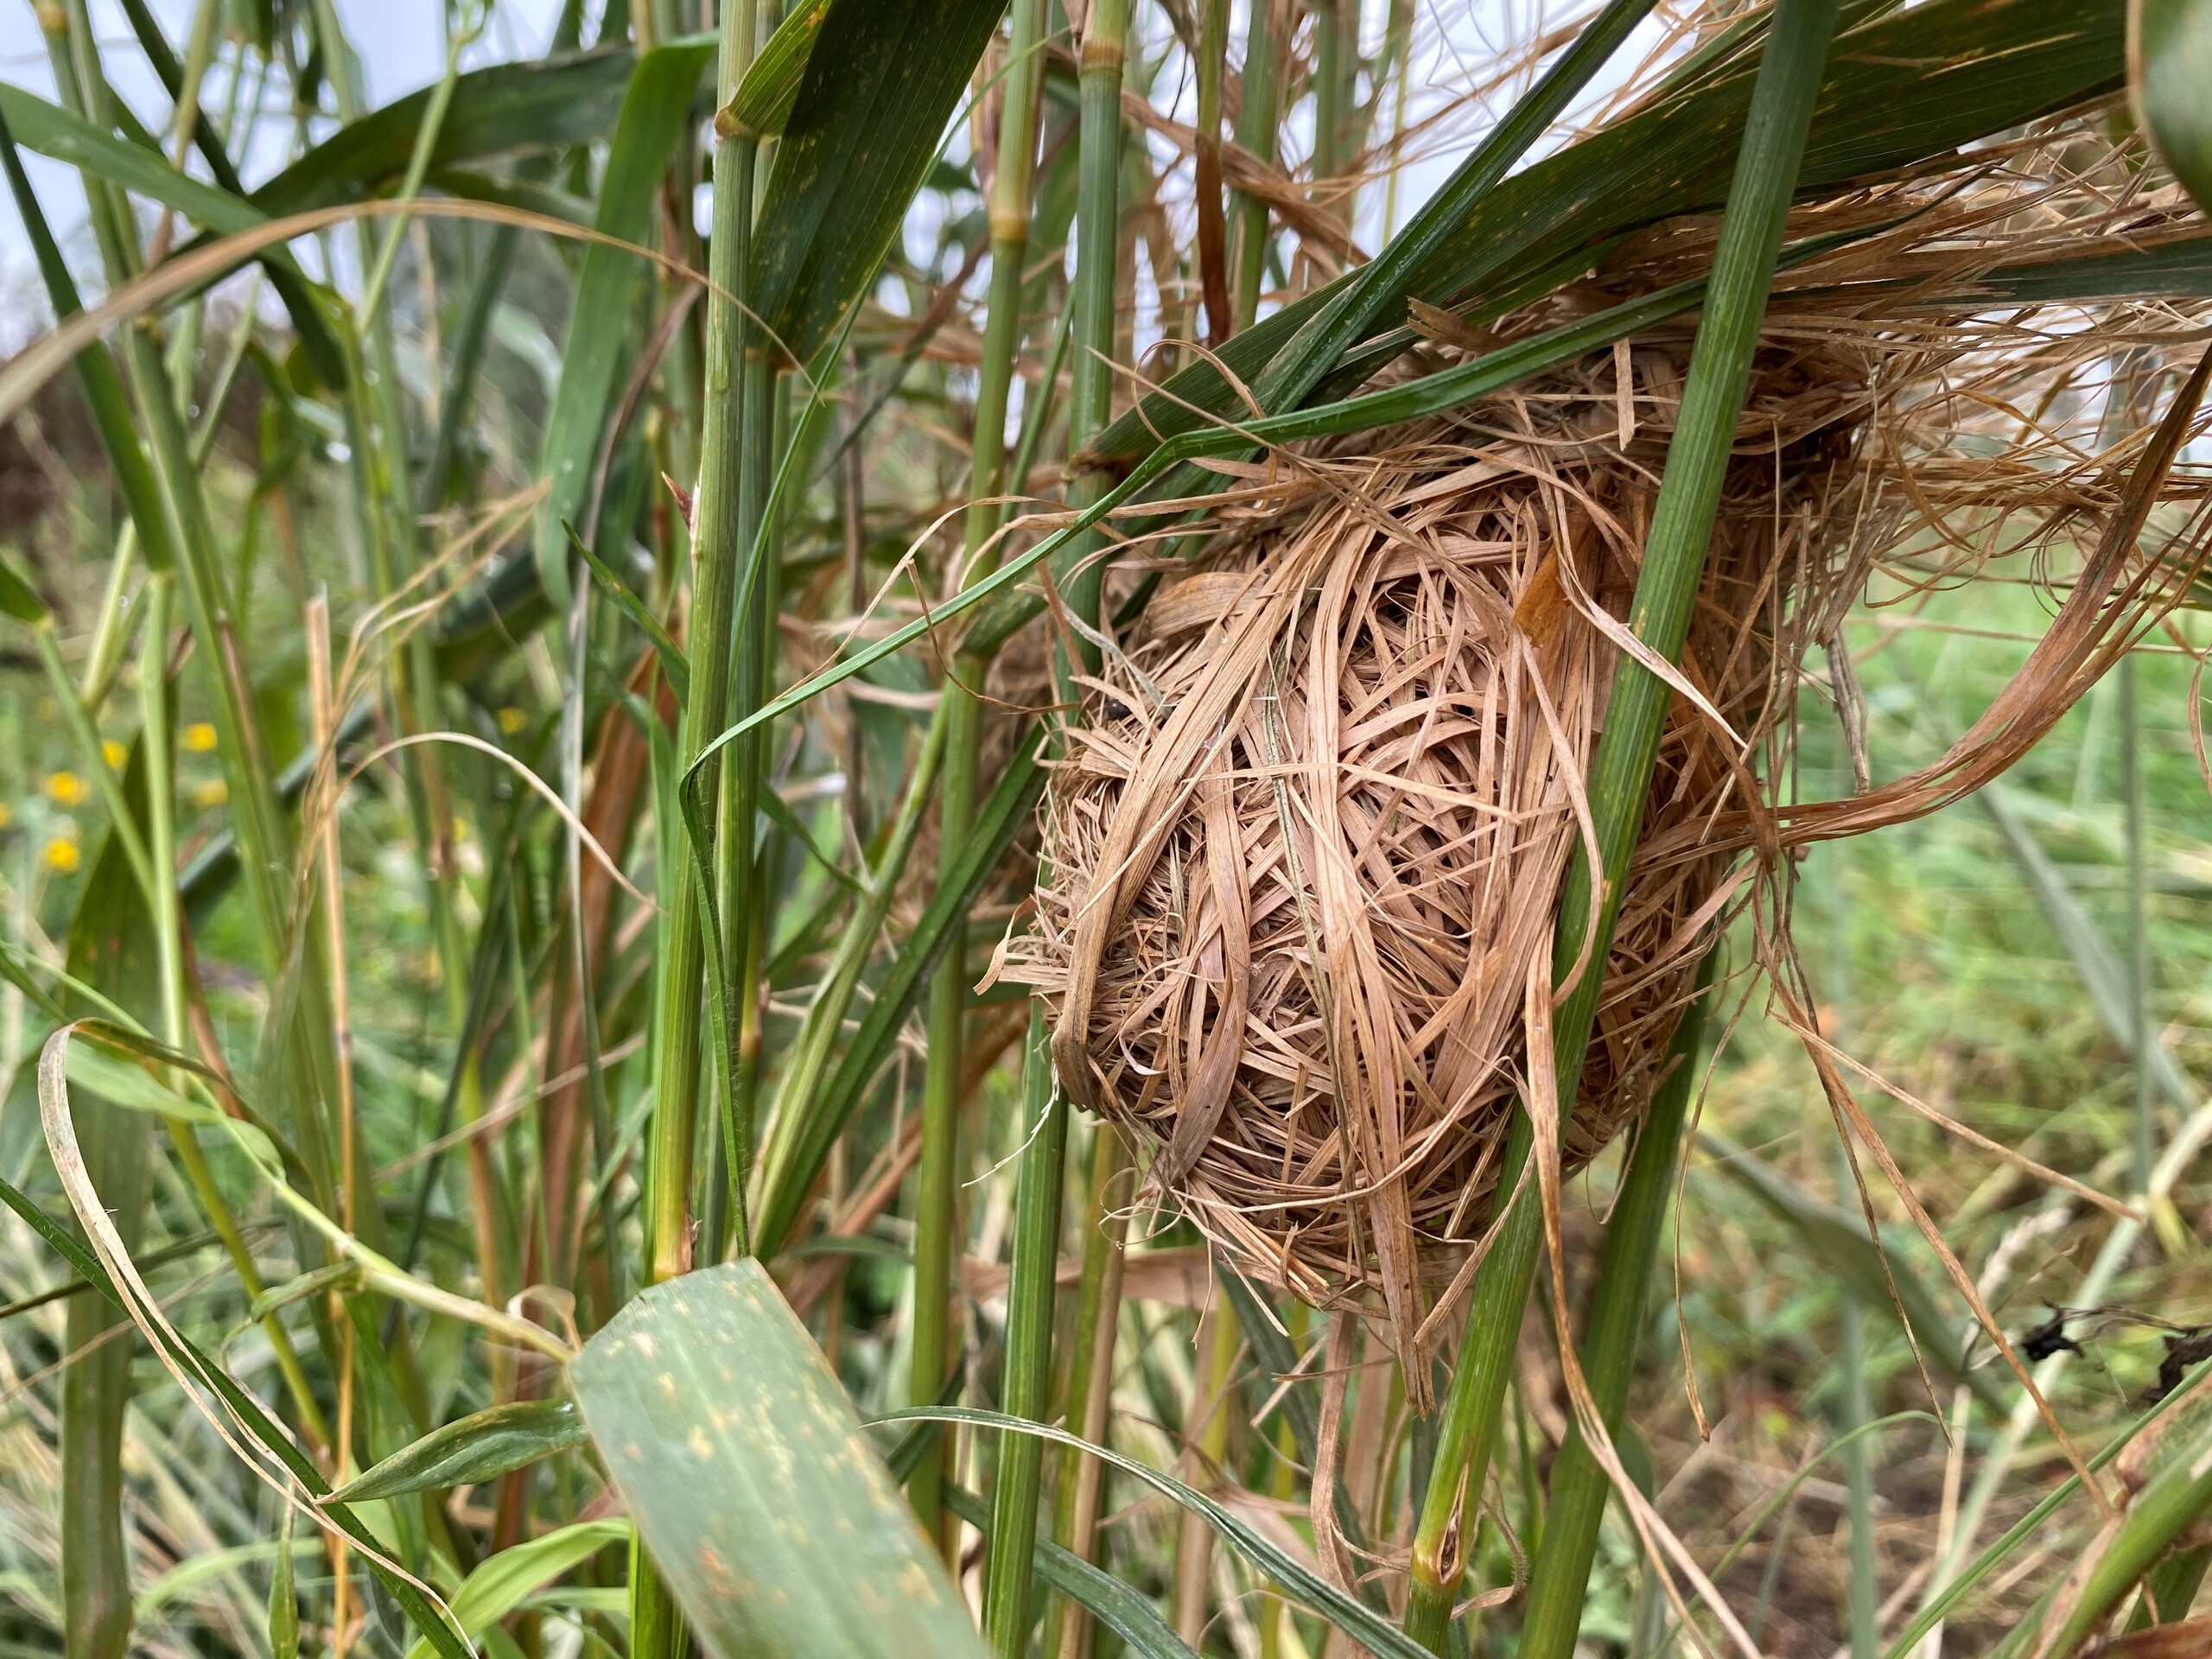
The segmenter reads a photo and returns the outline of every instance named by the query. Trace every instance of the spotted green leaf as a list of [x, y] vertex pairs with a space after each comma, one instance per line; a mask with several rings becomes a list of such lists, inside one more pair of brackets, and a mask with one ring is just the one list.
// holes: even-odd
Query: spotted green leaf
[[571, 1386], [595, 1443], [663, 1580], [707, 1646], [728, 1659], [979, 1659], [983, 1651], [961, 1602], [832, 1372], [761, 1265], [749, 1259], [670, 1280], [639, 1294], [594, 1338], [570, 1368]]

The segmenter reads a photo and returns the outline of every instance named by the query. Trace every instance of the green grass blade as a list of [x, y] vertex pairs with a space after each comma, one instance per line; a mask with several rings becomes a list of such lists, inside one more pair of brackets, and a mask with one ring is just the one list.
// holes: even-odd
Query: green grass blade
[[1144, 1484], [1205, 1522], [1294, 1599], [1382, 1659], [1427, 1659], [1427, 1652], [1387, 1623], [1382, 1616], [1348, 1596], [1227, 1508], [1178, 1479], [1119, 1452], [1089, 1444], [1065, 1429], [980, 1408], [922, 1407], [889, 1413], [874, 1421], [882, 1424], [931, 1421], [998, 1429], [1084, 1451]]
[[1811, 1197], [1762, 1160], [1717, 1131], [1700, 1130], [1699, 1144], [1714, 1157], [1713, 1168], [1726, 1174], [1802, 1241], [1812, 1259], [1821, 1262], [1870, 1306], [1901, 1306], [1916, 1342], [1936, 1370], [1948, 1381], [1967, 1385], [1985, 1404], [1999, 1410], [2009, 1408], [2010, 1401], [1986, 1368], [1972, 1365], [1958, 1338], [1959, 1319], [1945, 1310], [1923, 1277], [1893, 1246], [1869, 1240], [1863, 1217]]
[[[255, 1440], [313, 1497], [326, 1497], [330, 1489], [312, 1461], [259, 1402], [187, 1338], [161, 1338], [176, 1363], [217, 1394], [245, 1426]], [[126, 1305], [105, 1266], [81, 1242], [8, 1182], [0, 1179], [0, 1201], [40, 1235], [79, 1274], [118, 1311]], [[478, 1659], [416, 1586], [372, 1562], [373, 1569], [404, 1612], [429, 1638], [441, 1659]], [[344, 1503], [327, 1503], [321, 1510], [326, 1520], [371, 1550], [378, 1548], [377, 1538]]]
[[1992, 784], [1974, 796], [2020, 867], [2053, 929], [2066, 949], [2093, 1007], [2115, 1041], [2131, 1051], [2173, 1105], [2183, 1114], [2195, 1112], [2202, 1099], [2154, 1033], [2138, 1033], [2134, 1018], [2131, 976], [2056, 863], [2050, 859], [2016, 808], [2017, 796], [2004, 784]]
[[[77, 354], [74, 365], [104, 448], [137, 530], [143, 555], [150, 569], [168, 569], [175, 563], [172, 533], [154, 471], [140, 443], [123, 380], [105, 347], [95, 343]], [[81, 310], [79, 293], [17, 154], [9, 89], [0, 88], [0, 162], [4, 162], [11, 193], [29, 234], [56, 319], [65, 320]]]
[[758, 139], [781, 136], [798, 99], [804, 70], [830, 9], [830, 0], [804, 0], [784, 18], [761, 46], [734, 93], [716, 114], [717, 132], [727, 128], [730, 135]]
[[105, 131], [80, 116], [15, 86], [0, 86], [0, 108], [24, 146], [54, 160], [94, 172], [131, 192], [174, 208], [209, 229], [226, 235], [255, 228], [270, 216], [250, 202], [222, 188], [196, 181], [173, 167], [161, 154]]
[[[1061, 556], [1111, 512], [1131, 502], [1185, 460], [1244, 452], [1258, 442], [1285, 443], [1366, 430], [1457, 408], [1664, 320], [1696, 309], [1708, 286], [1702, 279], [1688, 282], [1537, 335], [1454, 368], [1408, 384], [1291, 413], [1185, 433], [1149, 453], [1120, 483], [1081, 509], [1073, 520], [920, 618], [824, 668], [705, 744], [694, 766], [760, 724], [788, 714], [819, 694], [943, 628], [946, 622], [1005, 591], [1047, 559]], [[1823, 238], [1799, 245], [1792, 258], [1808, 258], [1840, 245], [1840, 238]], [[1007, 632], [1022, 620], [1016, 611], [1004, 619]]]
[[[286, 256], [271, 256], [263, 261], [272, 287], [292, 320], [294, 329], [320, 377], [332, 387], [344, 386], [346, 374], [344, 353], [333, 334], [316, 288]], [[185, 73], [145, 0], [123, 0], [123, 8], [149, 64], [173, 101], [182, 99]], [[218, 188], [241, 198], [248, 193], [205, 107], [195, 110], [193, 140]]]
[[[1284, 1380], [1300, 1374], [1297, 1350], [1252, 1287], [1229, 1261], [1216, 1255], [1215, 1279], [1234, 1312], [1240, 1330], [1259, 1365], [1249, 1385], [1254, 1408], [1274, 1397], [1275, 1409], [1289, 1425], [1300, 1461], [1307, 1470], [1317, 1466], [1319, 1431], [1319, 1414], [1311, 1389], [1279, 1387]], [[1365, 1528], [1339, 1478], [1331, 1496], [1339, 1532], [1355, 1554], [1369, 1548]], [[1362, 1586], [1362, 1592], [1380, 1609], [1382, 1598], [1379, 1586]], [[1255, 1428], [1265, 1426], [1255, 1417]]]
[[664, 1580], [705, 1643], [723, 1654], [775, 1653], [794, 1659], [979, 1659], [982, 1650], [962, 1602], [861, 1428], [841, 1386], [758, 1261], [747, 1260], [702, 1270], [644, 1291], [596, 1336], [570, 1367], [571, 1384], [609, 1471]]
[[[539, 511], [534, 547], [540, 581], [556, 610], [565, 611], [570, 589], [563, 524], [581, 521], [594, 473], [605, 419], [616, 397], [618, 371], [627, 338], [626, 321], [644, 274], [639, 261], [626, 250], [595, 242], [587, 250], [576, 283], [558, 386], [545, 424], [539, 466], [549, 492]], [[690, 103], [714, 50], [710, 42], [661, 47], [642, 56], [627, 81], [603, 171], [595, 230], [621, 243], [645, 242], [652, 225], [658, 186], [677, 141], [686, 131]], [[446, 141], [464, 124], [463, 101], [458, 88], [444, 124]], [[400, 106], [396, 104], [370, 120], [380, 119]], [[403, 135], [411, 147], [413, 129]]]
[[[1140, 1659], [1198, 1659], [1193, 1650], [1181, 1641], [1144, 1592], [1068, 1551], [1048, 1537], [1039, 1536], [1035, 1541], [1035, 1572], [1047, 1585], [1081, 1605], [1100, 1624], [1117, 1635]], [[948, 1482], [943, 1489], [945, 1507], [988, 1540], [997, 1536], [989, 1510], [979, 1497], [956, 1484]]]
[[[615, 1519], [575, 1522], [490, 1556], [471, 1573], [450, 1600], [456, 1622], [472, 1638], [483, 1633], [543, 1586], [603, 1549], [628, 1542], [632, 1532], [629, 1521]], [[426, 1639], [411, 1647], [407, 1659], [429, 1659], [434, 1649]]]
[[[81, 1356], [62, 1375], [60, 1439], [61, 1585], [69, 1659], [118, 1659], [130, 1647], [133, 1599], [122, 1517], [122, 1442], [135, 1343], [127, 1333], [112, 1340], [116, 1327], [126, 1323], [111, 1306], [95, 1298], [73, 1300], [65, 1323], [65, 1352]], [[158, 1016], [159, 988], [147, 899], [119, 837], [111, 831], [92, 866], [68, 934], [68, 973], [149, 1023]], [[151, 1172], [149, 1119], [142, 1114], [87, 1092], [78, 1109], [90, 1148], [86, 1171], [112, 1209], [124, 1246], [135, 1250], [146, 1221]], [[126, 785], [135, 810], [145, 808], [146, 780], [142, 760]]]
[[584, 563], [600, 589], [613, 600], [625, 615], [646, 635], [664, 674], [679, 701], [688, 701], [690, 679], [690, 664], [683, 649], [627, 584], [577, 535], [573, 526], [564, 521], [561, 528], [570, 547]]
[[[1798, 184], [1806, 194], [1829, 194], [1863, 177], [1898, 169], [2117, 89], [2123, 72], [2120, 10], [2104, 0], [1932, 0], [1852, 30], [1827, 67]], [[1750, 103], [1752, 75], [1750, 65], [1732, 67], [1501, 181], [1436, 246], [1406, 286], [1408, 295], [1444, 305], [1469, 295], [1510, 296], [1538, 272], [1592, 256], [1617, 235], [1678, 213], [1712, 210], [1723, 201]], [[1217, 371], [1204, 364], [1182, 371], [1102, 435], [1095, 447], [1101, 455], [1134, 459], [1236, 402]], [[1355, 278], [1349, 276], [1268, 318], [1229, 343], [1221, 356], [1248, 383], [1256, 382], [1283, 343]], [[1941, 66], [1942, 94], [1928, 92], [1933, 66]]]
[[331, 1493], [339, 1501], [357, 1502], [481, 1483], [582, 1443], [586, 1434], [573, 1402], [563, 1401], [521, 1401], [488, 1408], [442, 1426], [383, 1459]]
[[2055, 1635], [2039, 1631], [2035, 1651], [2066, 1659], [2095, 1633], [2125, 1596], [2183, 1535], [2212, 1508], [2212, 1418], [2201, 1400], [2185, 1405], [2183, 1416], [2164, 1432], [2172, 1441], [2160, 1445], [2145, 1484], [2135, 1490], [2116, 1529], [2100, 1537], [2092, 1560]]
[[[1061, 1215], [1071, 1103], [1060, 1091], [1052, 1073], [1043, 1003], [1033, 996], [1024, 1058], [1024, 1147], [1019, 1175], [1000, 1402], [1008, 1414], [1044, 1421], [1050, 1414]], [[1031, 1587], [1044, 1446], [1041, 1441], [1021, 1436], [1001, 1447], [993, 1508], [993, 1532], [1001, 1543], [989, 1553], [983, 1607], [983, 1630], [1001, 1659], [1022, 1659], [1030, 1646]]]
[[[455, 165], [530, 149], [560, 150], [607, 139], [615, 128], [639, 60], [625, 48], [536, 63], [499, 64], [460, 76], [430, 160], [434, 167]], [[426, 87], [363, 116], [317, 144], [253, 193], [253, 205], [272, 218], [378, 195], [404, 174], [435, 87]], [[678, 51], [711, 50], [711, 44], [695, 38], [669, 44]], [[688, 109], [690, 88], [679, 95]]]
[[[1907, 1659], [1925, 1638], [1967, 1595], [2082, 1491], [2080, 1476], [2069, 1474], [1927, 1602], [1885, 1651], [1882, 1659]], [[2092, 1471], [2104, 1469], [2140, 1435], [2193, 1395], [2212, 1371], [2212, 1361], [2193, 1369], [2179, 1388], [2144, 1413], [2088, 1459]]]
[[1651, 9], [1656, 0], [1613, 0], [1586, 26], [1570, 48], [1476, 147], [1376, 258], [1359, 269], [1272, 360], [1253, 391], [1262, 407], [1274, 413], [1295, 408], [1351, 347], [1376, 328], [1401, 322], [1415, 279], [1461, 226], [1478, 213], [1484, 198], [1547, 130]]

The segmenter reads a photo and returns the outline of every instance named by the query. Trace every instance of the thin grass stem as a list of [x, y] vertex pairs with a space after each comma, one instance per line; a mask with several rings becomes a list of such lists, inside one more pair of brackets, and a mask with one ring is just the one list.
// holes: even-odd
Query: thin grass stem
[[[1837, 9], [1836, 0], [1782, 0], [1764, 54], [1714, 258], [1713, 271], [1628, 623], [1639, 638], [1669, 661], [1678, 657], [1686, 638], [1707, 545]], [[1430, 1480], [1414, 1534], [1406, 1631], [1434, 1652], [1443, 1652], [1464, 1569], [1462, 1534], [1472, 1530], [1469, 1497], [1482, 1491], [1522, 1317], [1541, 1248], [1541, 1220], [1532, 1194], [1506, 1213], [1476, 1279]], [[1554, 1060], [1564, 1099], [1576, 1098], [1629, 856], [1641, 827], [1669, 694], [1663, 682], [1630, 658], [1620, 660], [1588, 788], [1598, 841], [1596, 868], [1579, 848], [1559, 901], [1553, 973], [1567, 991], [1556, 1014]], [[1511, 1192], [1533, 1146], [1526, 1113], [1515, 1114], [1497, 1189]]]

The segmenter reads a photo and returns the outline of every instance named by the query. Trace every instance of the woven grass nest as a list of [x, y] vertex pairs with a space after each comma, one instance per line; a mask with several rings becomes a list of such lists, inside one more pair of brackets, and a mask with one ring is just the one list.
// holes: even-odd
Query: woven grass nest
[[[1249, 1272], [1320, 1305], [1351, 1305], [1386, 1322], [1408, 1352], [1439, 1325], [1494, 1209], [1505, 1132], [1524, 1080], [1526, 986], [1550, 957], [1562, 880], [1587, 817], [1582, 799], [1691, 347], [1688, 321], [1441, 417], [1249, 467], [1217, 506], [1206, 556], [1170, 566], [1136, 629], [1109, 651], [1048, 797], [1036, 927], [1009, 940], [1003, 971], [1046, 997], [1061, 1086], [1148, 1149], [1148, 1189], [1173, 1199]], [[1807, 651], [1831, 640], [1875, 560], [1953, 510], [1987, 533], [1980, 552], [2045, 549], [2112, 505], [2124, 468], [2056, 445], [2050, 422], [1982, 443], [1993, 388], [2038, 351], [2037, 378], [2067, 371], [2060, 332], [1978, 320], [1964, 293], [1933, 308], [1923, 287], [1907, 316], [1834, 300], [1840, 281], [1931, 264], [1955, 220], [1871, 245], [1779, 289], [1753, 375], [1565, 1144], [1569, 1169], [1594, 1160], [1650, 1099], [1704, 948], [1736, 901], [1784, 766]], [[1676, 227], [1607, 294], [1569, 294], [1497, 327], [1505, 337], [1667, 280], [1700, 250]], [[2035, 253], [2045, 229], [1982, 250], [1977, 269]]]

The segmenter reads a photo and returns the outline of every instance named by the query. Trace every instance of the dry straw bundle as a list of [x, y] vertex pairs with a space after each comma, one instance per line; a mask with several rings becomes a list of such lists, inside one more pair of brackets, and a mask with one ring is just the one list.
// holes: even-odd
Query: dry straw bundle
[[[1216, 533], [1196, 568], [1179, 563], [1096, 681], [1049, 798], [1036, 928], [1010, 941], [1006, 972], [1047, 997], [1063, 1086], [1152, 1149], [1148, 1179], [1253, 1273], [1315, 1302], [1356, 1306], [1386, 1319], [1408, 1352], [1436, 1322], [1494, 1211], [1501, 1150], [1526, 1072], [1523, 987], [1551, 947], [1562, 878], [1589, 817], [1581, 791], [1604, 713], [1689, 350], [1688, 321], [1445, 416], [1313, 454], [1272, 455], [1215, 506]], [[2075, 306], [1991, 308], [1991, 295], [2051, 269], [2124, 213], [2140, 245], [2164, 230], [2164, 212], [2091, 199], [2026, 146], [1942, 198], [1904, 184], [1793, 225], [1793, 239], [1852, 224], [1894, 226], [1793, 270], [1778, 290], [1742, 421], [1665, 741], [1608, 961], [1596, 1032], [1567, 1131], [1569, 1167], [1592, 1160], [1649, 1102], [1699, 959], [1726, 915], [1790, 842], [1915, 816], [1955, 791], [1974, 756], [1832, 823], [1780, 800], [1808, 649], [1829, 644], [1878, 559], [1907, 558], [1923, 582], [2023, 551], [2055, 581], [2118, 511], [2135, 453], [2097, 454], [2077, 442], [2094, 395], [2056, 394], [2127, 337], [2155, 349], [2190, 337], [2193, 317], [2164, 307], [2116, 315], [2092, 342]], [[1975, 734], [1993, 752], [2048, 728], [2107, 656], [2186, 582], [2192, 532], [2157, 561], [2121, 550], [2063, 610], [2063, 661], [2031, 660], [2003, 732]], [[1475, 352], [1671, 282], [1704, 260], [1709, 224], [1663, 226], [1588, 282], [1473, 337], [1449, 316], [1424, 320], [1438, 353]], [[1849, 674], [1827, 687], [1856, 731]], [[2175, 475], [2165, 496], [2201, 502], [2202, 482]]]

